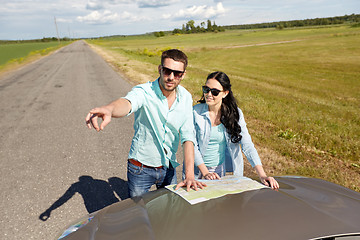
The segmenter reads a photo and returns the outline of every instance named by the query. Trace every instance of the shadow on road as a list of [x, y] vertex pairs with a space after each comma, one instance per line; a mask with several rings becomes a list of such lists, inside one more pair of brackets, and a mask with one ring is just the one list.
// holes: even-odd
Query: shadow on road
[[[100, 179], [95, 179], [90, 176], [83, 175], [79, 177], [79, 181], [72, 184], [65, 193], [44, 212], [39, 216], [39, 220], [46, 221], [50, 216], [51, 212], [61, 206], [69, 200], [75, 193], [79, 193], [83, 198], [86, 209], [90, 213], [94, 212], [119, 201], [119, 197], [122, 200], [128, 198], [127, 182], [117, 177], [108, 178], [108, 182]], [[114, 193], [114, 192], [118, 195], [118, 199]]]

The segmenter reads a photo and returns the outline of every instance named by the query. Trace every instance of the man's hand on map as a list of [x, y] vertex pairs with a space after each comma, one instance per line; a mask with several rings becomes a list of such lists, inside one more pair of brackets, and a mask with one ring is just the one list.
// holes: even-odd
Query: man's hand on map
[[219, 175], [217, 173], [213, 172], [208, 172], [208, 173], [204, 175], [204, 178], [207, 180], [214, 180], [218, 179], [219, 180], [221, 179]]
[[270, 187], [275, 190], [279, 189], [279, 185], [277, 181], [272, 177], [260, 177], [261, 182], [265, 185], [269, 187]]
[[190, 179], [189, 178], [185, 178], [185, 180], [184, 180], [178, 184], [177, 185], [175, 189], [175, 191], [179, 189], [181, 187], [185, 187], [185, 185], [187, 189], [186, 189], [188, 193], [190, 190], [190, 188], [196, 190], [194, 191], [198, 191], [198, 188], [202, 189], [207, 186], [206, 184], [195, 180], [194, 178]]

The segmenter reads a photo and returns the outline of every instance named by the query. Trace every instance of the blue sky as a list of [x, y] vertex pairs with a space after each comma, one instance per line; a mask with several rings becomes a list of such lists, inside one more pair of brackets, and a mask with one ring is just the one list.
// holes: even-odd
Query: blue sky
[[354, 0], [221, 0], [201, 0], [197, 1], [191, 0], [131, 0], [0, 0], [0, 39], [20, 40], [25, 39], [36, 39], [46, 37], [56, 37], [57, 33], [54, 19], [56, 18], [58, 30], [60, 37], [96, 37], [114, 35], [123, 35], [140, 34], [150, 32], [172, 30], [176, 28], [181, 28], [183, 24], [190, 20], [194, 20], [196, 26], [209, 19], [215, 21], [217, 25], [227, 25], [270, 22], [275, 21], [307, 19], [311, 18], [341, 16], [347, 14], [360, 14], [360, 0]]

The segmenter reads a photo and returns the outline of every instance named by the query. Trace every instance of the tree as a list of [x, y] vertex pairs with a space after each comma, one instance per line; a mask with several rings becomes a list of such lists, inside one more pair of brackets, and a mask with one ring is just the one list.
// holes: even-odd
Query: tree
[[194, 24], [195, 24], [195, 21], [193, 20], [189, 20], [187, 24], [188, 27], [190, 27], [186, 29], [190, 31], [193, 33], [197, 32], [196, 31], [196, 28]]
[[284, 26], [282, 24], [278, 24], [276, 27], [276, 29], [280, 30], [284, 29]]
[[211, 20], [207, 20], [207, 30], [208, 32], [213, 31]]
[[180, 29], [176, 28], [172, 31], [172, 34], [181, 34], [182, 32]]
[[205, 26], [205, 22], [201, 22], [200, 25], [201, 26], [200, 31], [202, 32], [206, 32]]
[[185, 33], [186, 32], [186, 28], [184, 24], [182, 26], [182, 33]]

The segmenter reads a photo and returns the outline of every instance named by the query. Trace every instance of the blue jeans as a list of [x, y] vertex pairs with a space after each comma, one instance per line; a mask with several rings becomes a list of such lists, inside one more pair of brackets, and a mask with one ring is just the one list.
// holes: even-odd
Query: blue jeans
[[157, 188], [162, 188], [168, 185], [177, 184], [177, 180], [175, 170], [171, 165], [169, 168], [161, 167], [163, 168], [156, 168], [140, 167], [128, 162], [127, 172], [128, 186], [129, 196], [132, 197], [139, 196], [149, 191], [149, 190], [154, 183]]

